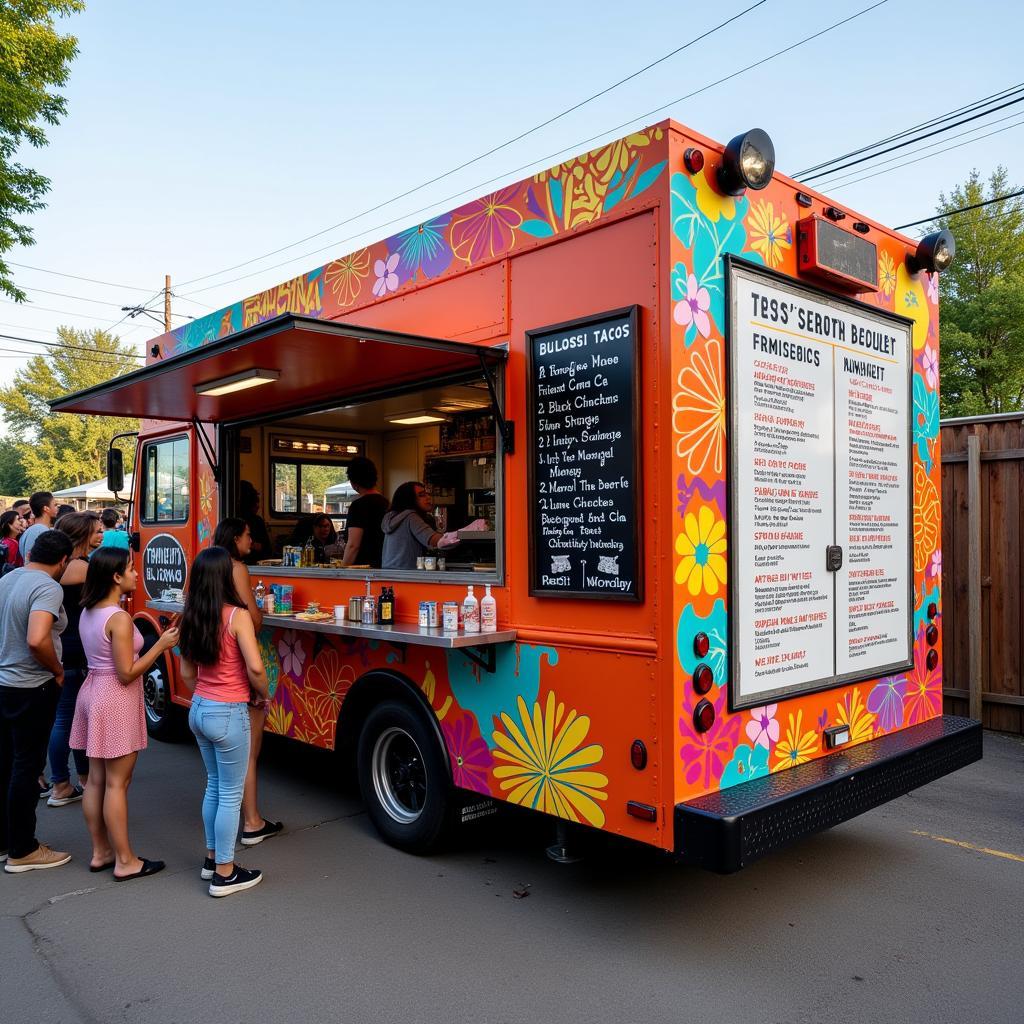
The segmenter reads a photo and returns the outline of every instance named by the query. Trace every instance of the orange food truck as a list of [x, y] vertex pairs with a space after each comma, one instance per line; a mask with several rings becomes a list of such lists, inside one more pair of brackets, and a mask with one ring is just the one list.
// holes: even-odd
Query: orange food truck
[[[258, 494], [267, 531], [251, 584], [275, 597], [259, 638], [274, 693], [265, 724], [270, 732], [341, 753], [354, 765], [371, 818], [386, 841], [413, 852], [433, 849], [449, 825], [484, 815], [501, 800], [660, 848], [723, 873], [929, 782], [981, 757], [980, 723], [942, 714], [937, 275], [954, 256], [946, 231], [915, 242], [775, 171], [772, 140], [757, 128], [722, 146], [669, 120], [579, 156], [153, 339], [145, 368], [54, 402], [54, 411], [139, 417], [131, 518], [142, 574], [132, 614], [150, 641], [180, 606], [191, 561], [222, 517], [240, 513], [240, 494]], [[357, 496], [346, 468], [359, 455], [374, 462], [386, 497], [408, 483], [437, 548], [383, 545], [385, 568], [343, 562], [348, 510]], [[160, 660], [144, 682], [149, 726], [157, 737], [179, 728], [188, 697], [173, 659]], [[483, 633], [472, 601], [453, 623], [471, 588], [497, 602]]]

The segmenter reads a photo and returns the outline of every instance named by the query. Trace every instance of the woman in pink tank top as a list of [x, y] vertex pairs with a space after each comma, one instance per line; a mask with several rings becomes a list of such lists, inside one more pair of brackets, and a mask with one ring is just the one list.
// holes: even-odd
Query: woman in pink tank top
[[89, 870], [96, 872], [113, 867], [115, 880], [145, 877], [161, 870], [165, 863], [136, 856], [128, 837], [127, 794], [139, 751], [147, 744], [141, 679], [161, 654], [178, 643], [178, 629], [168, 628], [145, 655], [140, 655], [144, 640], [119, 602], [136, 588], [137, 576], [127, 550], [110, 547], [97, 548], [90, 559], [82, 592], [79, 632], [89, 671], [79, 693], [69, 741], [73, 749], [84, 749], [90, 761], [82, 808], [94, 847]]
[[268, 696], [268, 684], [251, 616], [233, 584], [231, 556], [226, 549], [214, 546], [199, 553], [191, 569], [181, 625], [180, 664], [183, 681], [194, 693], [188, 720], [206, 765], [208, 779], [202, 809], [207, 851], [200, 877], [210, 881], [209, 894], [218, 898], [253, 887], [262, 880], [262, 873], [235, 865], [234, 854], [243, 790], [249, 760], [250, 740], [249, 700], [252, 694], [264, 701]]

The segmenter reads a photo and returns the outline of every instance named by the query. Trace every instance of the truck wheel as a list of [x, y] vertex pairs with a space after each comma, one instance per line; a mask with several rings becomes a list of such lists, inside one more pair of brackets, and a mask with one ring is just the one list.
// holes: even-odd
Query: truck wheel
[[381, 704], [370, 712], [359, 734], [357, 760], [360, 789], [370, 817], [380, 834], [389, 844], [412, 853], [428, 853], [440, 844], [449, 815], [451, 787], [444, 755], [436, 736], [421, 714], [403, 702], [390, 701]]
[[179, 739], [183, 733], [182, 718], [178, 708], [172, 703], [170, 691], [170, 679], [165, 659], [161, 655], [143, 678], [144, 703], [147, 731], [151, 737], [168, 742]]

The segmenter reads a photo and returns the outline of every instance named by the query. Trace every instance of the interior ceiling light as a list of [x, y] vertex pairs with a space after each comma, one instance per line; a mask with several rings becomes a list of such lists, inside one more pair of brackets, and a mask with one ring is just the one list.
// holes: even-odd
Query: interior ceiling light
[[490, 407], [490, 403], [478, 400], [449, 399], [438, 403], [434, 407], [437, 411], [447, 413], [456, 413], [464, 411], [469, 411], [485, 409]]
[[719, 188], [725, 195], [740, 196], [748, 188], [756, 190], [764, 189], [771, 181], [775, 165], [775, 153], [773, 143], [765, 131], [755, 128], [733, 138], [726, 147], [721, 162], [716, 171], [716, 177]]
[[446, 417], [429, 414], [421, 414], [389, 419], [389, 422], [394, 424], [409, 425], [420, 425], [439, 422], [443, 422]]
[[216, 397], [264, 385], [279, 380], [280, 372], [276, 370], [259, 369], [255, 368], [207, 382], [194, 385], [194, 389], [197, 395]]
[[956, 248], [954, 237], [948, 230], [941, 230], [921, 238], [915, 253], [907, 257], [906, 263], [911, 272], [916, 273], [922, 270], [930, 272], [942, 272], [950, 266], [955, 256]]

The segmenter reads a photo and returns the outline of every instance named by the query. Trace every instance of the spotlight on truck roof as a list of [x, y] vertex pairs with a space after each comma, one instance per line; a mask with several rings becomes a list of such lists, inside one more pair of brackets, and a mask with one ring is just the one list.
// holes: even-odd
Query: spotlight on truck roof
[[775, 153], [773, 144], [767, 133], [760, 129], [752, 129], [730, 140], [726, 147], [716, 173], [718, 186], [725, 195], [739, 196], [748, 188], [760, 191], [770, 183], [775, 165]]
[[950, 266], [955, 256], [956, 247], [954, 238], [948, 230], [944, 229], [925, 236], [919, 242], [916, 252], [912, 255], [908, 255], [906, 262], [909, 270], [914, 273], [924, 270], [930, 272], [942, 272]]

